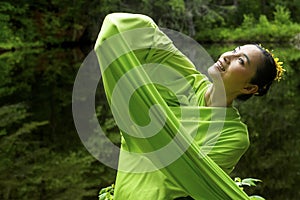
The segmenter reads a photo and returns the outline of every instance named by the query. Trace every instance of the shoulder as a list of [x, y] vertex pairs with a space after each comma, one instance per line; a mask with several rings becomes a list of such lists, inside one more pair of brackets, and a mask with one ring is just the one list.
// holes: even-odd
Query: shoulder
[[226, 125], [223, 130], [225, 135], [225, 133], [226, 133], [230, 134], [227, 136], [230, 137], [234, 142], [235, 140], [236, 148], [247, 150], [250, 144], [249, 137], [248, 129], [247, 125], [243, 122], [242, 121], [238, 110], [234, 107], [228, 109], [226, 121]]

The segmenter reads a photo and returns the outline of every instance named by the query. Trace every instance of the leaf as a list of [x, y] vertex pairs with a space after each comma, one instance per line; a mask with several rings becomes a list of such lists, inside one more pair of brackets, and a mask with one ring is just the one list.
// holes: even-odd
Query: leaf
[[250, 199], [253, 200], [264, 200], [266, 199], [262, 197], [257, 195], [250, 196]]
[[107, 193], [103, 193], [99, 195], [99, 200], [105, 200], [106, 198]]
[[251, 186], [256, 186], [256, 182], [263, 182], [259, 179], [250, 178], [246, 178], [242, 180], [242, 185]]
[[114, 188], [114, 184], [112, 184], [112, 185], [105, 188], [102, 188], [99, 193], [99, 197], [98, 195], [99, 199], [97, 200], [113, 200]]

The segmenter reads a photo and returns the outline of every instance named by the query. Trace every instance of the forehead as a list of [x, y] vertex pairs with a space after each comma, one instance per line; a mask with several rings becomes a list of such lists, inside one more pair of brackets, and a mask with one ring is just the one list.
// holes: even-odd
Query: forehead
[[241, 46], [241, 50], [245, 51], [244, 52], [244, 53], [248, 53], [250, 55], [257, 56], [261, 56], [261, 54], [262, 54], [260, 49], [255, 45], [249, 44]]

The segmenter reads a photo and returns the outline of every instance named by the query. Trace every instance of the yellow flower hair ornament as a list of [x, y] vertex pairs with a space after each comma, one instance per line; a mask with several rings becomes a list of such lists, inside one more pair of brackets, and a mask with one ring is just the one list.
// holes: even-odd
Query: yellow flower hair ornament
[[264, 46], [263, 48], [261, 44], [259, 44], [260, 47], [266, 51], [273, 57], [276, 67], [276, 69], [277, 73], [275, 78], [274, 79], [274, 80], [279, 82], [282, 78], [283, 74], [286, 70], [283, 67], [283, 62], [280, 62], [278, 57], [275, 57], [273, 53], [272, 53], [267, 49], [264, 48]]
[[276, 81], [277, 79], [278, 83], [280, 81], [282, 77], [284, 72], [286, 71], [283, 67], [283, 65], [282, 67], [283, 62], [279, 62], [279, 58], [276, 57], [275, 59], [272, 53], [271, 55], [273, 56], [276, 66], [277, 72], [277, 74], [274, 80]]

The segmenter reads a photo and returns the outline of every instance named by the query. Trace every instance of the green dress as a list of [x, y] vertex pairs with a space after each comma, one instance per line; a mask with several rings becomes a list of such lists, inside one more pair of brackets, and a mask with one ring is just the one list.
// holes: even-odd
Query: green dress
[[248, 148], [249, 144], [248, 134], [246, 125], [241, 122], [238, 111], [233, 107], [209, 107], [205, 105], [204, 94], [211, 83], [206, 76], [197, 71], [193, 63], [174, 46], [172, 42], [157, 26], [152, 19], [144, 15], [123, 13], [108, 14], [104, 21], [94, 48], [99, 62], [106, 95], [116, 121], [121, 131], [122, 140], [119, 164], [115, 188], [115, 200], [164, 200], [187, 196], [200, 200], [250, 199], [232, 180], [228, 175]]

